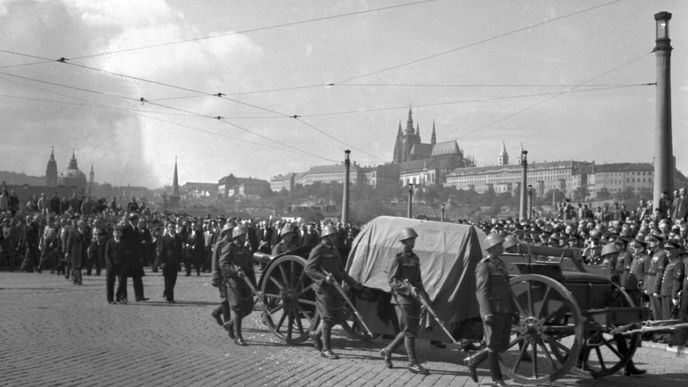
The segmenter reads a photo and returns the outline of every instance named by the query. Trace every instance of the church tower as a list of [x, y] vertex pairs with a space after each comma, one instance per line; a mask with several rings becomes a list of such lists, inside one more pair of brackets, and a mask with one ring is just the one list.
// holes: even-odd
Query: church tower
[[397, 164], [401, 163], [402, 159], [402, 136], [403, 138], [402, 130], [401, 121], [399, 121], [398, 131], [395, 142], [393, 157], [393, 162]]
[[175, 161], [173, 179], [172, 186], [173, 184], [173, 192], [172, 194], [169, 198], [169, 205], [172, 207], [179, 207], [180, 201], [179, 187], [178, 180], [177, 158], [175, 156]]
[[433, 145], [433, 147], [436, 143], [436, 134], [435, 121], [433, 121], [433, 125], [431, 137], [431, 145]]
[[508, 165], [509, 162], [508, 153], [507, 153], [504, 141], [503, 141], [501, 149], [497, 159], [497, 165], [499, 166], [503, 166]]
[[47, 164], [46, 173], [46, 187], [57, 187], [58, 181], [58, 175], [56, 161], [54, 155], [54, 148], [52, 148], [50, 158]]
[[90, 197], [91, 197], [93, 193], [94, 181], [94, 168], [92, 163], [89, 176], [88, 195]]

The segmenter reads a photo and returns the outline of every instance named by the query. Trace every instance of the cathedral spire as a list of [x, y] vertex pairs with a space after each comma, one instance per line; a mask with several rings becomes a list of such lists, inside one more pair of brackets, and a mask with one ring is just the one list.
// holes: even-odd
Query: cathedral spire
[[420, 127], [419, 123], [416, 123], [416, 133], [418, 137], [418, 142], [421, 142]]
[[433, 119], [433, 124], [431, 138], [431, 145], [435, 145], [436, 143], [436, 133], [435, 122]]
[[179, 196], [179, 191], [178, 176], [177, 161], [177, 157], [175, 156], [174, 174], [173, 177], [173, 195], [178, 196]]
[[412, 115], [412, 109], [410, 104], [409, 109], [408, 117], [407, 121], [406, 134], [414, 134], [413, 120]]
[[508, 155], [504, 141], [503, 140], [501, 149], [498, 156], [498, 160], [497, 161], [499, 166], [508, 165], [509, 161], [508, 160]]
[[54, 154], [54, 147], [52, 147], [50, 157], [46, 169], [46, 187], [56, 187], [58, 182], [57, 177], [57, 166]]

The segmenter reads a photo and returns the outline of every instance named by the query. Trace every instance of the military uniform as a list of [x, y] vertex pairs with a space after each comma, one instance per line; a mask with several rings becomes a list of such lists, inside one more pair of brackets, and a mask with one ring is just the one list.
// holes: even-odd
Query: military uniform
[[393, 341], [383, 349], [382, 355], [388, 358], [403, 341], [405, 345], [410, 365], [418, 364], [415, 348], [415, 339], [417, 335], [421, 312], [421, 304], [412, 294], [412, 286], [418, 292], [425, 293], [421, 275], [419, 257], [409, 248], [405, 247], [403, 252], [396, 255], [388, 273], [388, 280], [393, 294], [392, 301], [395, 307], [400, 329]]
[[476, 275], [476, 294], [479, 306], [480, 314], [485, 323], [485, 316], [492, 316], [492, 324], [484, 324], [484, 331], [487, 347], [491, 350], [498, 352], [504, 351], [509, 344], [510, 330], [515, 308], [509, 282], [508, 271], [504, 262], [491, 254], [487, 254], [478, 264], [475, 271]]
[[343, 270], [343, 262], [338, 250], [335, 246], [321, 242], [310, 253], [305, 270], [306, 274], [314, 281], [313, 286], [316, 296], [316, 305], [321, 317], [326, 321], [330, 321], [333, 325], [344, 321], [344, 300], [334, 286], [325, 281], [326, 276], [325, 272], [330, 273], [337, 283], [344, 281], [353, 287], [357, 283]]
[[666, 264], [666, 256], [664, 252], [661, 248], [657, 247], [652, 251], [652, 255], [647, 272], [646, 291], [649, 297], [651, 310], [653, 315], [653, 319], [660, 320], [662, 316], [661, 300], [659, 296], [655, 296], [655, 294], [659, 295], [661, 288], [662, 277], [664, 272], [664, 267]]
[[678, 293], [681, 289], [682, 282], [684, 275], [684, 266], [682, 260], [675, 256], [667, 265], [662, 276], [660, 291], [662, 314], [661, 318], [667, 320], [675, 317], [672, 312], [674, 308], [673, 305], [672, 300], [676, 300], [679, 298]]
[[637, 254], [632, 255], [631, 258], [630, 264], [624, 263], [624, 271], [621, 278], [621, 285], [633, 300], [637, 306], [641, 306], [642, 301], [642, 297], [641, 293], [645, 286], [645, 272], [646, 264], [650, 259], [649, 255], [642, 252]]
[[[239, 240], [235, 239], [232, 242], [223, 244], [219, 255], [218, 264], [221, 269], [223, 277], [223, 284], [226, 288], [226, 298], [230, 311], [231, 321], [225, 323], [225, 328], [230, 332], [230, 337], [234, 337], [237, 344], [244, 345], [241, 326], [242, 319], [253, 311], [253, 296], [252, 291], [245, 280], [249, 281], [255, 286], [256, 282], [252, 259], [252, 255], [248, 247]], [[246, 279], [240, 277], [242, 272]], [[219, 243], [217, 247], [221, 247]]]

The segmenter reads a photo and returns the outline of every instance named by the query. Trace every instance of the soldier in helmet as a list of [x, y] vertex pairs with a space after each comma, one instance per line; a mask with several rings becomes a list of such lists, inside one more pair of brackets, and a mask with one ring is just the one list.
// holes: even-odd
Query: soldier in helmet
[[289, 226], [284, 226], [280, 232], [281, 241], [272, 248], [272, 255], [275, 256], [282, 254], [295, 249], [299, 247], [297, 241], [296, 234], [293, 228]]
[[481, 362], [487, 359], [489, 363], [493, 386], [506, 386], [503, 380], [499, 363], [499, 353], [507, 348], [509, 341], [512, 322], [515, 317], [515, 308], [509, 282], [507, 267], [500, 257], [503, 252], [503, 238], [496, 234], [489, 234], [485, 240], [487, 255], [476, 265], [476, 294], [483, 326], [487, 347], [464, 360], [469, 369], [470, 375], [473, 381], [478, 382], [476, 368]]
[[518, 252], [518, 242], [517, 238], [513, 235], [509, 235], [505, 237], [503, 244], [504, 252], [506, 253], [513, 254], [517, 254]]
[[[224, 326], [225, 322], [229, 322], [231, 317], [229, 305], [227, 299], [227, 287], [222, 285], [222, 272], [219, 263], [219, 255], [225, 245], [231, 242], [232, 229], [236, 226], [233, 222], [229, 221], [223, 226], [220, 232], [219, 239], [212, 248], [211, 262], [212, 274], [212, 286], [217, 287], [219, 291], [221, 302], [211, 313], [211, 315], [220, 326]], [[228, 332], [231, 339], [235, 337], [232, 328]]]
[[225, 286], [227, 286], [227, 300], [229, 305], [231, 318], [229, 322], [225, 322], [225, 327], [236, 344], [243, 346], [247, 345], [242, 336], [242, 319], [253, 311], [253, 297], [252, 290], [245, 281], [248, 280], [255, 286], [256, 282], [253, 265], [252, 255], [246, 243], [248, 237], [245, 225], [237, 225], [232, 231], [232, 241], [222, 247], [219, 258], [219, 265], [222, 271]]
[[331, 360], [339, 358], [331, 349], [331, 328], [336, 324], [344, 321], [344, 300], [335, 287], [335, 283], [345, 282], [356, 289], [363, 287], [344, 271], [342, 259], [337, 248], [338, 231], [333, 225], [328, 225], [323, 228], [320, 239], [320, 243], [311, 250], [304, 272], [313, 280], [313, 286], [316, 297], [316, 307], [322, 318], [320, 325], [310, 335], [317, 349], [321, 350], [321, 356]]
[[393, 295], [392, 302], [395, 306], [399, 323], [400, 330], [395, 338], [387, 347], [383, 348], [380, 352], [388, 368], [392, 368], [391, 355], [398, 346], [404, 343], [409, 361], [408, 368], [412, 373], [429, 374], [428, 370], [420, 365], [417, 359], [415, 348], [415, 338], [417, 334], [421, 312], [421, 305], [417, 298], [420, 292], [425, 293], [421, 275], [419, 258], [413, 251], [417, 234], [413, 228], [408, 227], [402, 230], [399, 240], [403, 246], [403, 251], [396, 255], [389, 271], [388, 279]]

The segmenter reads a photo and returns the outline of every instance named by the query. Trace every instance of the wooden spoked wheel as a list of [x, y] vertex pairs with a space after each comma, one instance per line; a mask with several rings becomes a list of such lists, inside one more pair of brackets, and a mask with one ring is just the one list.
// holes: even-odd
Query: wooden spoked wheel
[[[631, 360], [640, 342], [641, 334], [639, 333], [632, 335], [614, 335], [610, 333], [616, 326], [605, 326], [587, 333], [580, 358], [579, 366], [590, 373], [594, 378], [600, 378], [615, 373], [620, 370]], [[635, 307], [635, 303], [625, 290], [613, 283], [614, 287], [611, 306], [620, 307]]]
[[315, 294], [312, 288], [312, 281], [305, 273], [306, 260], [298, 256], [292, 255], [286, 255], [277, 258], [267, 266], [261, 278], [261, 294], [264, 307], [262, 318], [265, 325], [279, 338], [290, 344], [297, 344], [306, 341], [309, 337], [309, 332], [315, 328], [319, 319], [315, 304]]
[[572, 294], [560, 283], [548, 277], [534, 274], [517, 275], [510, 280], [516, 309], [519, 314], [519, 323], [512, 325], [512, 335], [507, 350], [501, 354], [501, 363], [503, 372], [516, 381], [525, 384], [535, 384], [553, 381], [564, 376], [575, 366], [583, 344], [583, 321], [580, 310]]

